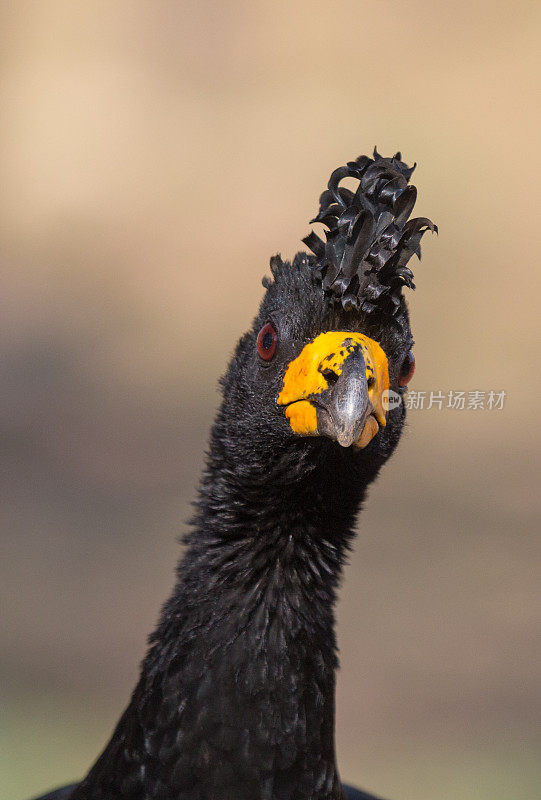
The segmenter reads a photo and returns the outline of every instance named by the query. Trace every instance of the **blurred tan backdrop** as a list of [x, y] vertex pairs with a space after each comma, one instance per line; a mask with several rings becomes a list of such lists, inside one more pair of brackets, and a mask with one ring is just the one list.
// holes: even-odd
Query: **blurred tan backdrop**
[[1, 693], [0, 798], [18, 800], [83, 775], [105, 742], [133, 686], [147, 635], [172, 584], [178, 536], [189, 511], [217, 398], [215, 386], [237, 338], [255, 313], [270, 254], [294, 255], [331, 169], [377, 144], [384, 155], [400, 149], [408, 163], [417, 160], [418, 212], [438, 221], [441, 236], [426, 240], [411, 299], [418, 366], [414, 390], [507, 391], [504, 410], [412, 410], [402, 446], [371, 492], [344, 585], [339, 613], [342, 668], [339, 680], [337, 735], [342, 776], [395, 800], [501, 800], [536, 797], [539, 790], [539, 539], [539, 314], [540, 38], [541, 6], [536, 2], [434, 3], [416, 1], [267, 2], [42, 0], [0, 4], [0, 261], [5, 275], [1, 302], [2, 424]]

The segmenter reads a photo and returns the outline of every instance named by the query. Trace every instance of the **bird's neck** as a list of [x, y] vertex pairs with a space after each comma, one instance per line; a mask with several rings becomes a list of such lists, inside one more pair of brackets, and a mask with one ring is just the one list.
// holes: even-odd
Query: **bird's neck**
[[133, 785], [134, 798], [142, 786], [147, 797], [184, 798], [288, 798], [317, 800], [342, 797], [334, 751], [334, 703], [336, 656], [334, 625], [335, 594], [356, 513], [366, 483], [338, 448], [329, 444], [302, 452], [288, 452], [263, 468], [245, 463], [239, 468], [212, 450], [194, 525], [186, 540], [187, 550], [179, 566], [176, 590], [165, 606], [131, 702], [111, 742], [86, 782], [104, 788], [78, 796], [100, 798], [119, 790], [116, 781], [124, 780], [124, 796], [131, 797], [125, 788]]

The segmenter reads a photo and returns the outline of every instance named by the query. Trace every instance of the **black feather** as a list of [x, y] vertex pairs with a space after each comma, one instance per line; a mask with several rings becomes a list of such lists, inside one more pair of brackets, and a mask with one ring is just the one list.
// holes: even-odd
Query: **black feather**
[[[376, 155], [374, 161], [365, 157], [334, 172], [323, 196], [320, 217], [329, 228], [327, 243], [308, 237], [317, 258], [301, 253], [289, 264], [276, 255], [270, 262], [273, 279], [265, 279], [265, 294], [252, 328], [241, 337], [221, 384], [223, 399], [211, 433], [205, 468], [174, 591], [164, 607], [130, 701], [103, 753], [80, 784], [49, 795], [50, 800], [345, 800], [339, 777], [334, 742], [336, 647], [334, 609], [341, 574], [354, 533], [356, 515], [368, 487], [396, 447], [404, 424], [404, 405], [388, 412], [387, 423], [364, 450], [345, 448], [326, 438], [295, 436], [276, 400], [288, 365], [311, 339], [325, 331], [360, 331], [380, 343], [388, 359], [390, 386], [399, 392], [398, 374], [412, 341], [407, 308], [396, 287], [412, 282], [407, 258], [419, 249], [420, 236], [432, 224], [425, 220], [408, 220], [416, 194], [407, 184], [411, 171], [399, 158], [383, 159]], [[279, 342], [274, 359], [264, 365], [256, 350], [257, 332], [271, 319]], [[344, 175], [357, 175], [360, 187], [355, 194], [339, 185]], [[346, 788], [346, 800], [374, 800], [367, 795]], [[371, 313], [385, 302], [393, 315]], [[363, 274], [361, 264], [370, 264], [370, 277]]]
[[[406, 266], [413, 254], [421, 258], [420, 241], [426, 230], [437, 232], [437, 227], [425, 217], [408, 220], [416, 203], [417, 189], [408, 183], [416, 165], [409, 167], [402, 161], [399, 151], [391, 158], [383, 158], [375, 148], [373, 158], [362, 156], [331, 173], [327, 188], [320, 197], [320, 210], [311, 223], [321, 223], [327, 227], [325, 242], [312, 231], [303, 241], [316, 257], [313, 267], [326, 295], [334, 302], [340, 302], [345, 310], [354, 309], [369, 313], [382, 308], [394, 315], [398, 312], [400, 295], [403, 285], [414, 289], [413, 274]], [[346, 178], [354, 178], [359, 182], [355, 193], [339, 185]]]

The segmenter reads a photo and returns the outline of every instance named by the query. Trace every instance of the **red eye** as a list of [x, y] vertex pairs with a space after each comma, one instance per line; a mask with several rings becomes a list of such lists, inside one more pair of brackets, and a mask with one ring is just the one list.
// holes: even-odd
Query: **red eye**
[[257, 349], [260, 357], [266, 361], [270, 361], [273, 357], [275, 353], [277, 345], [277, 334], [272, 324], [267, 322], [260, 331], [257, 338]]
[[413, 376], [415, 371], [415, 358], [412, 351], [410, 350], [404, 360], [401, 366], [398, 378], [398, 382], [400, 387], [405, 387], [409, 383]]

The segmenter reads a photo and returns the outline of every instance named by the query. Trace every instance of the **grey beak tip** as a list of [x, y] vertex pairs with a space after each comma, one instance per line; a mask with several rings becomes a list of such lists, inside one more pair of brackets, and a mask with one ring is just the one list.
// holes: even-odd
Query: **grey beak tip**
[[337, 432], [336, 436], [336, 440], [339, 445], [345, 448], [350, 446], [357, 440], [358, 436], [354, 435], [350, 432]]

